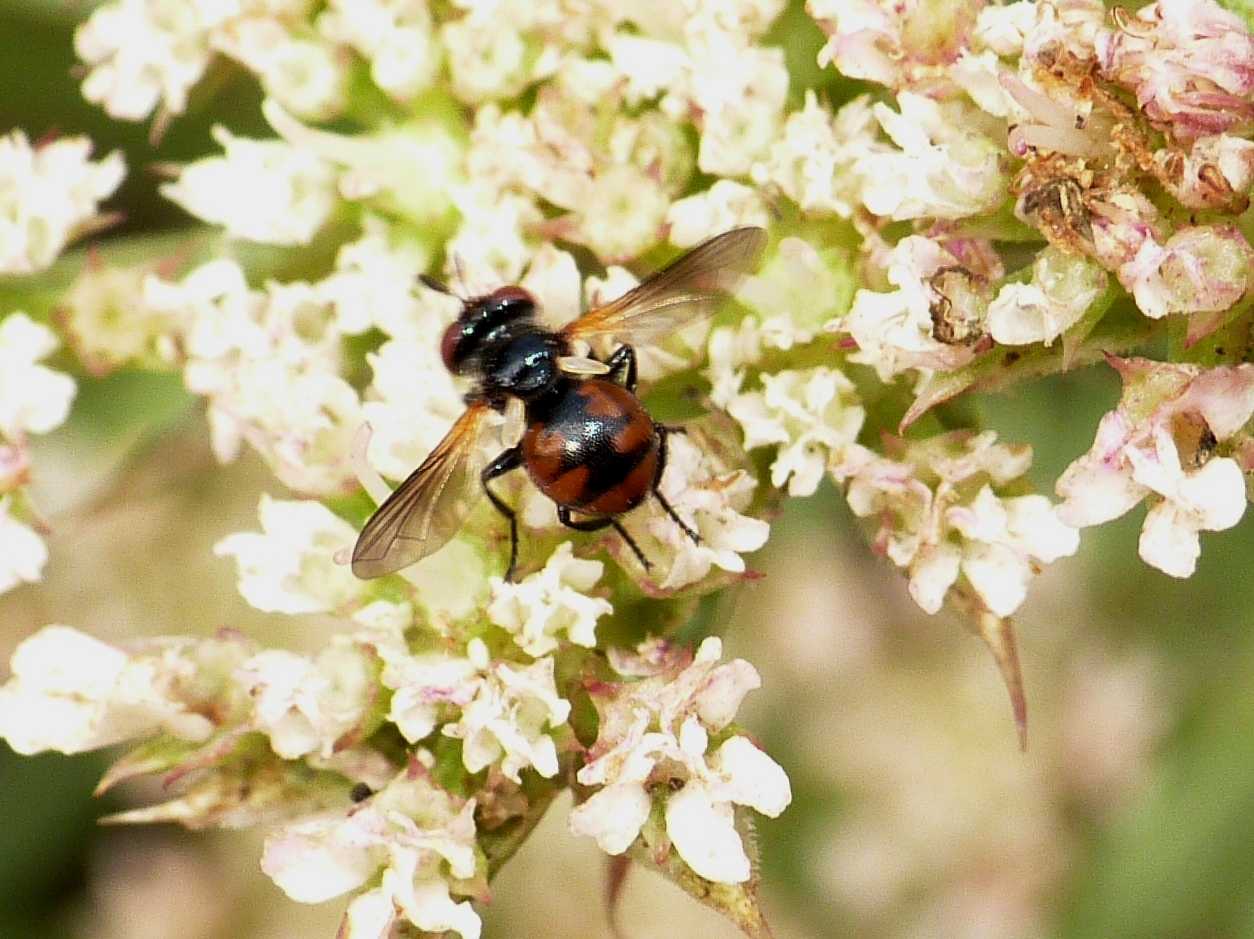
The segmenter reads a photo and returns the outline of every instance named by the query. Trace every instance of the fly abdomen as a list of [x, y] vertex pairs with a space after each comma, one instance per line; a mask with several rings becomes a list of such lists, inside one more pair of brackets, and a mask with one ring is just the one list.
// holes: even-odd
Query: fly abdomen
[[651, 419], [635, 396], [617, 384], [599, 378], [571, 382], [538, 413], [533, 413], [522, 442], [522, 453], [529, 474], [539, 490], [563, 507], [588, 515], [613, 516], [629, 510], [645, 499], [656, 479], [659, 462], [659, 439]]

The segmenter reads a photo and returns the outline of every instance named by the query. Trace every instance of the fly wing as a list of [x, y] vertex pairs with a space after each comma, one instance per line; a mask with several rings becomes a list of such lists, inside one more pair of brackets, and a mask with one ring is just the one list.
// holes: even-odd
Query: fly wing
[[442, 547], [458, 531], [480, 493], [480, 474], [483, 464], [482, 436], [489, 410], [485, 404], [475, 404], [468, 408], [421, 465], [393, 491], [365, 524], [353, 548], [351, 569], [358, 578], [368, 579], [391, 573], [426, 557]]
[[744, 276], [756, 267], [766, 242], [766, 233], [762, 228], [742, 227], [720, 234], [701, 243], [614, 301], [591, 310], [564, 328], [563, 335], [569, 339], [611, 335], [628, 344], [656, 341], [677, 328], [712, 314], [734, 290]]

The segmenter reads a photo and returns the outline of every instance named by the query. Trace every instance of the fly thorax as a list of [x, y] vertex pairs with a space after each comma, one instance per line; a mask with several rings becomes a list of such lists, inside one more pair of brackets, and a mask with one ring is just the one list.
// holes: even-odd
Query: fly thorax
[[503, 392], [527, 400], [543, 395], [557, 383], [561, 376], [557, 361], [563, 350], [559, 337], [543, 332], [529, 332], [509, 338], [485, 362], [485, 384], [491, 390]]

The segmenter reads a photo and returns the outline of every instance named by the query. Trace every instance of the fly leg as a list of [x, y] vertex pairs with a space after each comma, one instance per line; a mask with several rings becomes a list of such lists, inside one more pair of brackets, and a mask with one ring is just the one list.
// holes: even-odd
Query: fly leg
[[565, 526], [577, 531], [586, 532], [598, 531], [607, 527], [613, 527], [623, 540], [631, 549], [644, 568], [649, 571], [652, 566], [643, 553], [639, 546], [631, 536], [614, 517], [604, 517], [578, 521], [572, 519], [570, 509], [559, 505], [557, 509], [559, 520]]
[[652, 486], [652, 493], [667, 514], [692, 540], [694, 544], [701, 545], [700, 535], [680, 517], [661, 491], [660, 484], [664, 473], [667, 460], [667, 436], [672, 433], [684, 433], [684, 428], [675, 428], [662, 425], [657, 425], [656, 429], [659, 436], [659, 448], [657, 473]]
[[481, 485], [495, 508], [508, 519], [510, 534], [510, 551], [508, 567], [504, 578], [506, 582], [512, 582], [517, 559], [518, 537], [516, 511], [497, 495], [489, 485], [490, 481], [522, 466], [523, 460], [520, 446], [514, 446], [502, 452], [485, 467], [481, 474]]
[[637, 386], [637, 362], [634, 347], [625, 344], [619, 346], [606, 362], [609, 369], [608, 376], [609, 380], [619, 382], [628, 391], [634, 394]]

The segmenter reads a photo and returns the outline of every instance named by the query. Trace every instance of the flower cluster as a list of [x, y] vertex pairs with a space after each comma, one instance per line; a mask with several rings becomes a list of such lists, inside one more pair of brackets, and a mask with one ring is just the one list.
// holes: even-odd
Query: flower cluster
[[[225, 57], [261, 84], [264, 139], [213, 129], [213, 154], [155, 169], [194, 237], [123, 264], [105, 247], [0, 311], [0, 592], [38, 578], [47, 556], [31, 496], [28, 439], [63, 423], [75, 393], [73, 358], [90, 377], [121, 369], [175, 372], [204, 406], [213, 454], [225, 463], [251, 447], [293, 497], [260, 496], [260, 531], [222, 532], [215, 553], [236, 563], [240, 594], [257, 609], [336, 625], [318, 654], [260, 647], [238, 634], [108, 645], [63, 626], [49, 626], [20, 645], [0, 698], [0, 733], [21, 752], [74, 751], [141, 739], [104, 781], [161, 773], [173, 797], [121, 819], [207, 825], [273, 824], [262, 867], [295, 900], [314, 903], [351, 893], [342, 935], [383, 938], [398, 924], [475, 938], [488, 881], [564, 787], [575, 791], [570, 829], [660, 871], [744, 925], [759, 915], [748, 809], [774, 818], [791, 799], [785, 771], [732, 722], [759, 673], [743, 659], [723, 664], [717, 637], [688, 649], [668, 638], [702, 595], [745, 578], [780, 503], [834, 483], [924, 612], [951, 606], [975, 620], [1015, 688], [1011, 617], [1042, 567], [1078, 552], [1081, 531], [1149, 501], [1140, 556], [1174, 577], [1193, 573], [1203, 532], [1230, 528], [1242, 517], [1254, 454], [1248, 194], [1254, 179], [1254, 43], [1244, 21], [1207, 0], [1154, 0], [1134, 13], [1093, 0], [812, 0], [782, 19], [783, 0], [687, 0], [674, 4], [369, 0], [104, 0], [76, 30], [85, 97], [121, 120], [153, 119], [158, 134]], [[508, 548], [502, 516], [481, 499], [443, 549], [401, 573], [363, 583], [346, 563], [370, 500], [378, 504], [433, 451], [465, 409], [472, 382], [445, 369], [441, 341], [465, 299], [517, 282], [537, 298], [539, 326], [553, 330], [625, 293], [685, 247], [745, 224], [768, 230], [764, 256], [724, 307], [639, 350], [640, 394], [664, 428], [665, 463], [652, 498], [600, 531], [573, 534], [520, 472], [494, 483], [520, 527], [519, 579], [503, 579]], [[121, 156], [92, 160], [81, 138], [32, 144], [17, 131], [0, 141], [1, 274], [35, 274], [112, 217], [99, 206], [122, 182]], [[1057, 484], [1058, 505], [1029, 484], [1030, 447], [1000, 441], [953, 399], [1094, 363], [1120, 371], [1125, 395]], [[788, 20], [821, 47], [817, 64], [857, 82], [791, 73], [775, 27]], [[512, 405], [486, 423], [478, 459], [518, 442], [525, 413]], [[568, 351], [592, 369], [616, 348], [609, 337]]]

